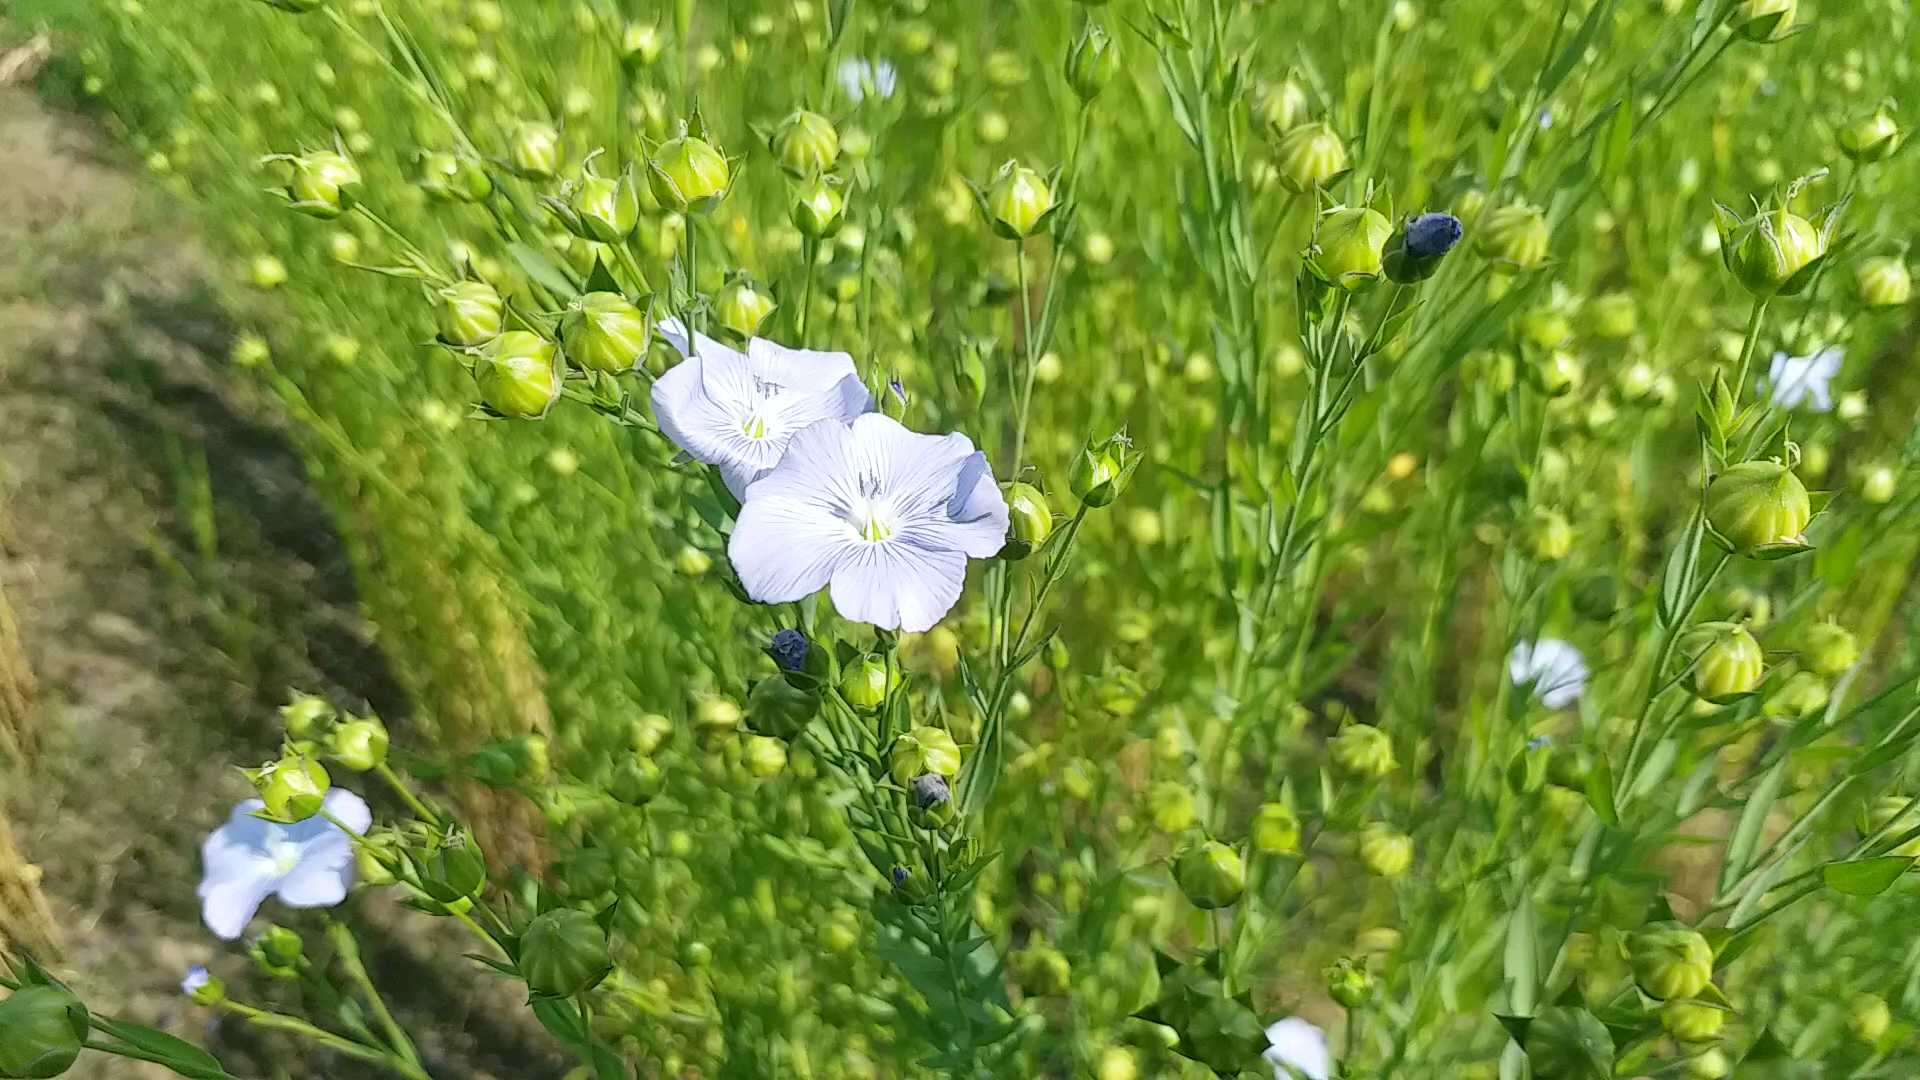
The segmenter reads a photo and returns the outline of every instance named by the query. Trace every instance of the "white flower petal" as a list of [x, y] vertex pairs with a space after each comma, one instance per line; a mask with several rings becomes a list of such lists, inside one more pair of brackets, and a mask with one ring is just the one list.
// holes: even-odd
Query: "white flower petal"
[[302, 908], [334, 906], [344, 900], [354, 878], [355, 862], [351, 842], [335, 828], [331, 837], [321, 838], [303, 852], [300, 863], [277, 885], [276, 896], [290, 907]]
[[1331, 1056], [1325, 1034], [1318, 1027], [1299, 1017], [1288, 1017], [1268, 1026], [1266, 1034], [1271, 1046], [1263, 1055], [1275, 1068], [1276, 1080], [1293, 1080], [1297, 1077], [1304, 1077], [1308, 1080], [1328, 1080], [1332, 1065]]
[[888, 629], [922, 633], [937, 623], [957, 603], [964, 584], [966, 555], [958, 550], [927, 550], [907, 541], [868, 545], [833, 571], [830, 596], [842, 617]]
[[279, 883], [271, 874], [271, 864], [262, 863], [267, 873], [235, 876], [217, 881], [203, 881], [198, 893], [202, 901], [202, 918], [206, 926], [224, 940], [238, 939], [260, 905]]
[[656, 331], [684, 356], [692, 359], [723, 358], [740, 358], [743, 354], [719, 341], [696, 331], [693, 336], [693, 349], [689, 349], [688, 338], [680, 319], [669, 318], [656, 323]]
[[323, 801], [324, 811], [357, 834], [364, 834], [372, 824], [371, 811], [364, 799], [352, 791], [337, 787], [329, 789]]
[[1579, 650], [1569, 643], [1558, 639], [1544, 638], [1536, 642], [1518, 642], [1510, 653], [1508, 666], [1511, 680], [1516, 686], [1531, 687], [1533, 694], [1550, 709], [1564, 708], [1574, 703], [1584, 691], [1589, 671]]
[[748, 341], [747, 353], [753, 373], [765, 381], [777, 383], [786, 388], [804, 391], [824, 391], [832, 388], [849, 376], [859, 381], [859, 373], [851, 355], [844, 352], [819, 351], [787, 347], [766, 339], [754, 338]]
[[775, 494], [758, 495], [760, 489], [780, 478], [779, 469], [750, 487], [729, 542], [729, 557], [749, 597], [764, 604], [797, 601], [826, 587], [836, 567], [858, 542], [845, 522], [822, 503]]

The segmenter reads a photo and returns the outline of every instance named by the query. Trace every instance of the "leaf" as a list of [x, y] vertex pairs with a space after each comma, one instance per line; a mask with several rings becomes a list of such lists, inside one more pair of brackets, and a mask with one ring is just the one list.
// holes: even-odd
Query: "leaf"
[[1729, 844], [1723, 866], [1719, 888], [1724, 891], [1745, 872], [1750, 864], [1766, 821], [1783, 783], [1789, 758], [1784, 756], [1764, 774], [1748, 797]]
[[1617, 826], [1620, 820], [1615, 799], [1614, 784], [1609, 763], [1604, 756], [1597, 758], [1587, 773], [1585, 783], [1587, 799], [1601, 821], [1610, 826]]
[[584, 288], [584, 292], [607, 292], [624, 295], [623, 291], [619, 283], [600, 258], [596, 255], [593, 267], [586, 281]]
[[1913, 866], [1915, 859], [1909, 856], [1881, 856], [1828, 863], [1822, 869], [1822, 878], [1826, 885], [1848, 895], [1871, 897], [1884, 892], [1894, 884]]
[[1539, 982], [1537, 917], [1532, 903], [1530, 883], [1522, 881], [1518, 903], [1509, 918], [1503, 961], [1503, 980], [1508, 998], [1508, 1007], [1513, 1015], [1530, 1017], [1536, 1011]]
[[570, 1046], [580, 1046], [586, 1043], [586, 1029], [581, 1025], [579, 1013], [570, 999], [549, 997], [537, 997], [530, 1002], [531, 1009], [542, 1025], [560, 1041]]
[[581, 290], [571, 275], [542, 253], [523, 243], [516, 242], [509, 245], [508, 251], [531, 279], [564, 299], [570, 300], [578, 296]]
[[[1703, 518], [1697, 511], [1691, 519], [1679, 542], [1669, 554], [1663, 570], [1658, 608], [1659, 621], [1663, 626], [1670, 625], [1679, 617], [1680, 611], [1691, 591], [1693, 577], [1703, 533]], [[1659, 678], [1662, 673], [1655, 672], [1655, 677]]]
[[1549, 68], [1543, 72], [1538, 96], [1543, 99], [1551, 96], [1592, 44], [1613, 6], [1613, 0], [1597, 0], [1578, 29]]
[[196, 1045], [151, 1027], [95, 1016], [92, 1020], [93, 1027], [140, 1051], [146, 1059], [165, 1066], [180, 1075], [200, 1080], [234, 1080], [216, 1058]]

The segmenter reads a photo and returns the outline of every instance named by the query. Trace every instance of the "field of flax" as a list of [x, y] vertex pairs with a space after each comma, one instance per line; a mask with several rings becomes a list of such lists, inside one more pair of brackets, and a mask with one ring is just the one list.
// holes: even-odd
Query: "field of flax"
[[[362, 612], [399, 689], [388, 715], [318, 686], [249, 686], [281, 707], [270, 761], [233, 751], [198, 867], [202, 947], [180, 991], [218, 1025], [144, 1026], [86, 1006], [63, 967], [15, 941], [0, 988], [0, 1077], [84, 1076], [113, 1054], [192, 1076], [486, 1076], [445, 1031], [525, 1031], [528, 1063], [497, 1075], [636, 1077], [1868, 1078], [1919, 1068], [1920, 676], [1912, 243], [1919, 176], [1905, 139], [1920, 80], [1909, 0], [1109, 0], [14, 0], [8, 19], [54, 35], [42, 92], [98, 122], [206, 231], [236, 331], [217, 375], [274, 403], [345, 548]], [[405, 1007], [361, 943], [366, 920], [429, 941], [434, 980], [511, 989], [457, 1009]], [[0, 728], [10, 801], [34, 799], [26, 741]]]

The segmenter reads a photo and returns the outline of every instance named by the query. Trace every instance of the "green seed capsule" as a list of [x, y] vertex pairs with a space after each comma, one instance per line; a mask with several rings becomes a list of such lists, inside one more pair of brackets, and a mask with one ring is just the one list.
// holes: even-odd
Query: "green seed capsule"
[[560, 395], [560, 379], [554, 364], [556, 352], [552, 343], [529, 331], [505, 331], [485, 346], [476, 374], [482, 401], [504, 416], [526, 419], [542, 417]]
[[1365, 290], [1376, 284], [1381, 278], [1387, 245], [1393, 234], [1393, 228], [1385, 217], [1373, 209], [1340, 207], [1328, 211], [1317, 221], [1309, 263], [1321, 279], [1334, 286], [1351, 291]]
[[1353, 723], [1344, 726], [1328, 744], [1329, 755], [1335, 765], [1348, 774], [1369, 779], [1378, 779], [1391, 773], [1396, 765], [1394, 750], [1391, 738], [1379, 728], [1368, 724]]
[[1803, 544], [1803, 534], [1811, 518], [1811, 503], [1806, 489], [1791, 471], [1776, 461], [1751, 461], [1735, 465], [1712, 480], [1705, 495], [1708, 522], [1736, 553], [1749, 555], [1783, 547]]
[[254, 786], [265, 806], [265, 812], [277, 821], [286, 822], [302, 821], [320, 811], [330, 784], [328, 774], [319, 762], [303, 755], [290, 755], [265, 767], [254, 776]]
[[1544, 214], [1539, 208], [1527, 203], [1512, 203], [1487, 212], [1476, 231], [1476, 247], [1482, 256], [1494, 262], [1516, 270], [1531, 270], [1545, 261], [1551, 237], [1550, 230]]
[[536, 994], [564, 998], [583, 993], [600, 984], [613, 969], [606, 932], [589, 913], [573, 908], [559, 908], [535, 916], [520, 939], [517, 965], [529, 988]]
[[0, 1001], [0, 1077], [42, 1079], [64, 1075], [80, 1054], [90, 1030], [90, 1017], [85, 1007], [69, 993], [50, 986], [24, 986]]
[[927, 774], [935, 774], [950, 780], [957, 775], [961, 761], [960, 750], [950, 734], [943, 728], [920, 725], [898, 736], [889, 751], [888, 761], [890, 774], [897, 783], [906, 786], [916, 777]]
[[1351, 169], [1346, 144], [1326, 122], [1313, 122], [1298, 125], [1286, 132], [1278, 144], [1275, 164], [1280, 182], [1291, 192], [1304, 193], [1330, 184]]
[[294, 209], [317, 218], [332, 219], [353, 206], [357, 200], [362, 184], [362, 173], [351, 160], [334, 151], [319, 151], [299, 156], [292, 163], [293, 174], [287, 189], [288, 196]]
[[1783, 208], [1763, 212], [1740, 224], [1735, 234], [1729, 265], [1737, 280], [1756, 296], [1794, 295], [1805, 288], [1806, 278], [1796, 279], [1802, 270], [1826, 252], [1826, 237], [1804, 218]]
[[1713, 952], [1707, 940], [1699, 933], [1677, 922], [1651, 924], [1630, 936], [1628, 943], [1629, 959], [1636, 982], [1648, 996], [1664, 1001], [1691, 998], [1699, 994], [1711, 980], [1714, 963]]
[[447, 344], [464, 347], [477, 347], [492, 341], [501, 334], [505, 303], [492, 286], [480, 281], [461, 281], [439, 290], [436, 314], [440, 340]]
[[755, 287], [751, 281], [743, 278], [726, 285], [715, 299], [714, 314], [719, 324], [742, 339], [753, 337], [778, 306], [771, 296]]
[[1245, 870], [1241, 858], [1231, 847], [1217, 841], [1209, 840], [1188, 849], [1179, 856], [1174, 866], [1174, 876], [1184, 895], [1197, 907], [1210, 910], [1232, 905], [1241, 898], [1245, 887]]
[[1912, 297], [1912, 279], [1905, 262], [1898, 257], [1875, 257], [1862, 260], [1858, 270], [1859, 294], [1862, 303], [1869, 307], [1885, 308], [1905, 306]]
[[1015, 482], [1007, 485], [1004, 492], [1009, 511], [1009, 530], [1007, 543], [1001, 553], [1001, 557], [1013, 560], [1022, 559], [1046, 542], [1053, 530], [1053, 516], [1044, 494], [1032, 485], [1022, 482]]
[[662, 205], [678, 212], [697, 212], [707, 209], [724, 197], [731, 179], [729, 164], [723, 155], [703, 139], [684, 135], [660, 145], [650, 164], [649, 175], [652, 191]]
[[1693, 681], [1695, 692], [1711, 701], [1721, 701], [1749, 693], [1758, 687], [1764, 674], [1765, 666], [1764, 655], [1757, 641], [1744, 627], [1726, 623], [1708, 623], [1696, 629], [1692, 652], [1694, 656]]
[[585, 370], [617, 374], [631, 371], [645, 359], [651, 339], [651, 324], [645, 314], [617, 292], [591, 292], [580, 297], [562, 319], [561, 334], [567, 359]]
[[549, 179], [558, 173], [560, 161], [560, 137], [558, 131], [549, 124], [538, 122], [524, 122], [517, 127], [510, 141], [510, 159], [515, 170], [524, 177], [531, 179]]
[[769, 147], [777, 163], [790, 174], [799, 178], [813, 177], [831, 170], [837, 161], [840, 153], [840, 138], [837, 130], [828, 118], [818, 113], [802, 109], [794, 112], [783, 120], [769, 139]]

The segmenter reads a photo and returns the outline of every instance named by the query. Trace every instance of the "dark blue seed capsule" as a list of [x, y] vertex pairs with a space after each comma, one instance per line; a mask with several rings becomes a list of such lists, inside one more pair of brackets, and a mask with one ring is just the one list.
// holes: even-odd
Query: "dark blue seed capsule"
[[773, 635], [766, 649], [767, 653], [784, 672], [799, 672], [805, 668], [811, 646], [806, 636], [799, 629], [788, 628], [779, 631]]
[[1408, 254], [1421, 259], [1436, 258], [1444, 255], [1454, 247], [1463, 236], [1463, 225], [1457, 217], [1443, 212], [1428, 212], [1414, 218], [1405, 225], [1405, 248]]

